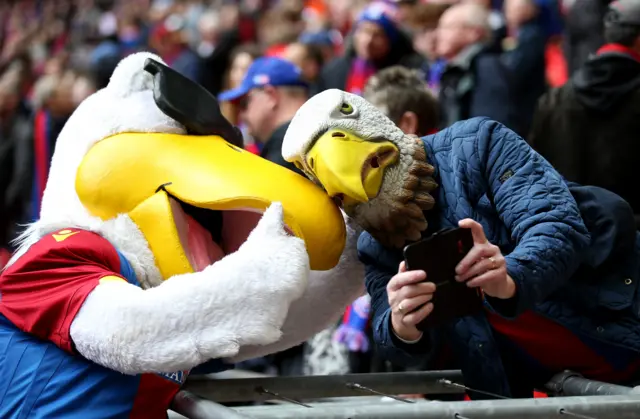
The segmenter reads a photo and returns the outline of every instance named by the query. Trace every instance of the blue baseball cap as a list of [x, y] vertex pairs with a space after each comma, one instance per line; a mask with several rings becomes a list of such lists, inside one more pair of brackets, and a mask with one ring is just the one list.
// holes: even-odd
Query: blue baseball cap
[[219, 101], [234, 101], [248, 94], [252, 89], [259, 88], [269, 85], [272, 86], [292, 86], [309, 87], [308, 83], [303, 79], [301, 71], [298, 67], [291, 62], [277, 57], [263, 57], [255, 60], [248, 69], [246, 74], [239, 87], [220, 93], [218, 97]]
[[381, 26], [390, 41], [394, 41], [399, 36], [399, 30], [395, 18], [396, 9], [394, 5], [380, 1], [375, 1], [364, 8], [358, 17], [356, 23], [366, 22], [370, 22]]

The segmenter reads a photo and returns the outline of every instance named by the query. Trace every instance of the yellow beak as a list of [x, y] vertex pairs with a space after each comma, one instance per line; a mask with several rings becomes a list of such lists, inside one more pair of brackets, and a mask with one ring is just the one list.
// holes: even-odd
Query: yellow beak
[[[273, 202], [281, 202], [284, 210], [284, 221], [294, 234], [305, 241], [312, 270], [328, 270], [337, 264], [345, 244], [346, 231], [340, 211], [321, 189], [300, 175], [229, 144], [219, 136], [193, 136], [169, 134], [125, 133], [106, 138], [92, 147], [83, 159], [76, 176], [76, 191], [83, 205], [94, 215], [106, 220], [121, 214], [130, 214], [139, 227], [156, 224], [151, 234], [157, 235], [164, 230], [175, 232], [175, 226], [171, 225], [170, 206], [164, 193], [192, 206], [212, 210], [252, 209], [263, 211]], [[150, 243], [154, 255], [171, 253], [179, 244], [173, 234], [168, 243]], [[191, 270], [184, 263], [178, 267], [160, 267], [164, 277]], [[147, 211], [149, 220], [140, 222], [132, 216]], [[154, 206], [153, 210], [144, 209]]]
[[340, 130], [329, 130], [320, 137], [309, 151], [306, 157], [306, 163], [331, 197], [339, 197], [345, 207], [368, 201], [378, 195], [386, 167], [396, 162], [399, 154], [397, 147], [389, 141], [379, 142], [365, 140], [349, 132]]

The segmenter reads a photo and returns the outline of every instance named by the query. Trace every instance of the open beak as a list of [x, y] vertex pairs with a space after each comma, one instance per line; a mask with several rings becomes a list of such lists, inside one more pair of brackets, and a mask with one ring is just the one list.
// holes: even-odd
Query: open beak
[[[130, 214], [138, 226], [152, 225], [170, 217], [158, 215], [158, 211], [166, 213], [169, 207], [167, 199], [155, 199], [159, 204], [150, 220], [139, 222], [132, 215], [163, 193], [187, 206], [214, 211], [228, 211], [245, 210], [262, 213], [274, 202], [282, 203], [285, 223], [291, 232], [305, 241], [312, 270], [327, 270], [337, 265], [345, 244], [346, 233], [343, 218], [338, 208], [321, 189], [302, 176], [234, 146], [217, 136], [196, 136], [158, 133], [124, 133], [107, 138], [94, 145], [85, 156], [76, 174], [76, 191], [81, 201], [91, 214], [105, 220], [124, 214]], [[172, 247], [175, 243], [167, 243], [164, 247]], [[165, 271], [175, 274], [176, 269]]]
[[360, 203], [364, 203], [377, 196], [382, 184], [385, 169], [397, 161], [399, 153], [398, 149], [391, 141], [383, 141], [365, 140], [348, 131], [340, 130], [329, 130], [320, 137], [306, 155], [306, 163], [330, 196], [342, 204], [345, 208]]

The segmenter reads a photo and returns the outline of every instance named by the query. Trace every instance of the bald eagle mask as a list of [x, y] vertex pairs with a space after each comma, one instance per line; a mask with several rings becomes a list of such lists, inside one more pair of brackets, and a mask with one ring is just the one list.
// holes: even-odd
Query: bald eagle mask
[[362, 97], [332, 88], [316, 95], [310, 99], [298, 110], [289, 127], [283, 143], [283, 157], [306, 173], [308, 177], [323, 187], [330, 196], [359, 224], [386, 247], [401, 247], [408, 241], [419, 240], [428, 226], [424, 211], [433, 208], [435, 202], [431, 194], [438, 186], [433, 178], [434, 168], [427, 162], [425, 148], [421, 138], [406, 135], [385, 115]]

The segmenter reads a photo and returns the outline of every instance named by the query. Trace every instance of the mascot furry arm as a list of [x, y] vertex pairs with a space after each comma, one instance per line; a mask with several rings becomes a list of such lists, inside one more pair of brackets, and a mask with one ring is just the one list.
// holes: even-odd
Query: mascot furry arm
[[[0, 417], [9, 417], [18, 410], [32, 417], [165, 417], [166, 409], [191, 369], [218, 358], [217, 369], [226, 368], [220, 358], [242, 359], [287, 348], [305, 340], [337, 318], [345, 307], [363, 291], [361, 267], [355, 258], [356, 231], [346, 226], [339, 210], [321, 190], [303, 177], [235, 147], [220, 136], [228, 122], [210, 117], [219, 111], [215, 99], [161, 63], [159, 58], [146, 52], [126, 57], [116, 69], [108, 86], [83, 102], [69, 120], [58, 139], [42, 204], [41, 218], [23, 233], [19, 250], [0, 277], [0, 343], [5, 355], [2, 367], [8, 379], [0, 385]], [[16, 381], [33, 383], [27, 389]]]

